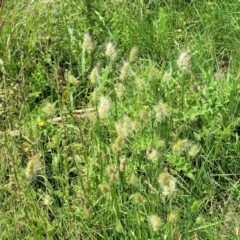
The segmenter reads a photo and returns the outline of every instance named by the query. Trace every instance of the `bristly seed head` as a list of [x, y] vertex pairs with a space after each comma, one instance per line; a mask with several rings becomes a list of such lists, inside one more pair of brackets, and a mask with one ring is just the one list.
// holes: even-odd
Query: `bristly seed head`
[[33, 156], [29, 161], [25, 170], [25, 176], [29, 179], [30, 179], [34, 178], [37, 174], [43, 167], [39, 154], [37, 154]]
[[49, 115], [49, 117], [54, 115], [55, 113], [55, 108], [54, 104], [50, 103], [48, 103], [44, 106], [43, 111], [44, 112], [45, 112], [48, 117]]
[[116, 59], [117, 55], [117, 54], [114, 44], [112, 42], [108, 42], [110, 43], [107, 43], [105, 52], [106, 58], [107, 56], [110, 60], [114, 61]]
[[166, 171], [165, 171], [159, 175], [158, 180], [159, 183], [162, 189], [162, 192], [163, 196], [168, 196], [170, 195], [175, 191], [176, 187], [176, 179], [170, 174]]
[[182, 139], [184, 140], [179, 140], [172, 146], [172, 150], [174, 154], [179, 155], [180, 155], [184, 152], [190, 150], [193, 145], [188, 139]]
[[98, 102], [100, 95], [100, 93], [99, 88], [95, 88], [91, 94], [91, 101], [95, 103]]
[[111, 101], [109, 97], [103, 96], [101, 96], [99, 100], [98, 112], [100, 120], [101, 119], [106, 119], [108, 117], [111, 105]]
[[130, 63], [128, 62], [124, 62], [120, 71], [120, 74], [119, 79], [122, 81], [126, 80], [127, 76], [128, 77], [130, 73]]
[[158, 105], [154, 107], [154, 108], [156, 115], [156, 120], [160, 122], [164, 121], [165, 119], [171, 115], [172, 111], [171, 107], [168, 107], [170, 106], [166, 103], [161, 102], [163, 101], [159, 101]]
[[99, 186], [98, 186], [100, 190], [103, 194], [106, 194], [111, 190], [109, 185], [106, 183], [102, 183], [104, 184], [99, 184]]
[[144, 197], [143, 197], [141, 193], [137, 192], [136, 193], [132, 195], [133, 202], [136, 204], [140, 204], [140, 205], [145, 203], [146, 201]]
[[122, 120], [120, 122], [116, 123], [115, 127], [117, 132], [118, 136], [120, 136], [124, 139], [131, 135], [136, 131], [138, 130], [138, 126], [139, 127], [137, 122], [132, 120], [126, 115], [124, 115]]
[[147, 82], [143, 79], [141, 78], [137, 78], [136, 81], [137, 90], [140, 90], [141, 91], [146, 89], [148, 85], [147, 86]]
[[155, 149], [148, 148], [146, 152], [146, 153], [148, 160], [152, 161], [153, 163], [157, 163], [159, 158], [159, 154], [157, 150]]
[[162, 223], [160, 218], [156, 215], [154, 214], [155, 215], [150, 215], [149, 217], [149, 221], [150, 221], [153, 231], [155, 232], [159, 231], [160, 228]]
[[115, 140], [111, 147], [113, 152], [116, 153], [120, 152], [124, 146], [125, 142], [125, 138], [122, 136], [118, 136]]
[[89, 77], [91, 84], [96, 85], [98, 83], [99, 75], [98, 67], [94, 67], [89, 76]]
[[115, 91], [118, 99], [121, 100], [124, 94], [126, 88], [122, 83], [118, 83], [113, 87], [115, 87]]
[[191, 57], [191, 56], [189, 52], [190, 51], [184, 51], [186, 52], [182, 52], [179, 57], [177, 61], [177, 65], [180, 71], [181, 70], [182, 72], [186, 72], [190, 70], [191, 66], [191, 61], [190, 63]]
[[126, 157], [124, 156], [123, 155], [120, 159], [120, 163], [119, 170], [120, 172], [124, 172], [125, 171], [126, 161]]
[[131, 49], [129, 57], [129, 62], [131, 63], [135, 61], [138, 50], [139, 49], [135, 46]]
[[65, 77], [67, 82], [74, 86], [78, 85], [79, 82], [77, 78], [72, 75], [70, 71], [66, 71], [65, 73]]
[[94, 47], [91, 36], [90, 35], [87, 31], [84, 35], [83, 40], [83, 46], [86, 51], [86, 52], [90, 54], [93, 50]]

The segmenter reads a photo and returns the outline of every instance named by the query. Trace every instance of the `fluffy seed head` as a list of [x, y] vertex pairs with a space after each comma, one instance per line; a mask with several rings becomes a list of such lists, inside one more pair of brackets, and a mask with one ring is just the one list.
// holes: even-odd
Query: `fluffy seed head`
[[93, 49], [94, 45], [93, 44], [92, 39], [89, 33], [87, 31], [84, 35], [83, 40], [83, 46], [87, 53], [91, 53]]
[[67, 71], [65, 74], [66, 80], [67, 82], [74, 86], [78, 85], [79, 82], [77, 78], [72, 75], [70, 71]]
[[97, 88], [95, 88], [91, 94], [91, 99], [95, 104], [99, 99], [99, 94], [100, 96], [99, 89]]
[[110, 186], [106, 183], [102, 183], [104, 184], [99, 184], [99, 186], [98, 186], [101, 192], [104, 194], [108, 193], [110, 190]]
[[176, 223], [178, 221], [179, 217], [179, 212], [178, 211], [175, 211], [171, 212], [168, 216], [168, 221], [172, 223]]
[[44, 106], [43, 111], [44, 112], [45, 112], [48, 117], [49, 115], [49, 117], [54, 115], [55, 113], [55, 108], [54, 104], [50, 103], [48, 103]]
[[141, 78], [137, 78], [136, 81], [136, 85], [138, 90], [142, 91], [142, 90], [146, 89], [147, 85], [146, 81], [145, 80]]
[[149, 70], [149, 71], [148, 75], [150, 79], [154, 79], [158, 78], [159, 74], [159, 70], [157, 68], [153, 67], [152, 66]]
[[148, 160], [152, 161], [153, 163], [157, 163], [157, 162], [159, 158], [159, 154], [157, 150], [155, 149], [148, 148], [146, 152], [146, 153]]
[[156, 148], [162, 148], [166, 145], [165, 144], [164, 140], [158, 140], [156, 143]]
[[112, 173], [109, 178], [111, 182], [117, 182], [119, 179], [117, 174], [116, 173]]
[[161, 226], [161, 219], [156, 215], [150, 215], [149, 218], [150, 223], [154, 232], [160, 231], [159, 230]]
[[114, 182], [118, 181], [118, 177], [115, 167], [112, 165], [108, 165], [106, 168], [106, 172], [110, 180], [110, 181]]
[[115, 153], [117, 153], [121, 151], [124, 146], [125, 142], [125, 138], [121, 136], [118, 136], [115, 140], [113, 144], [112, 145], [112, 151]]
[[137, 192], [136, 193], [132, 195], [133, 202], [136, 204], [144, 204], [146, 201], [144, 197], [143, 197], [141, 193]]
[[108, 42], [110, 43], [107, 43], [105, 52], [106, 58], [107, 56], [110, 60], [114, 61], [116, 59], [117, 55], [117, 54], [114, 44], [112, 42]]
[[133, 132], [137, 131], [138, 127], [138, 123], [137, 122], [132, 120], [126, 115], [124, 115], [122, 120], [115, 125], [117, 126], [115, 126], [118, 136], [120, 136], [125, 139], [126, 138], [131, 135], [133, 134]]
[[49, 194], [46, 194], [43, 199], [43, 204], [46, 206], [50, 206], [52, 204], [52, 200]]
[[166, 103], [161, 102], [163, 101], [159, 101], [158, 105], [154, 107], [154, 108], [156, 115], [156, 120], [160, 122], [165, 120], [165, 119], [171, 115], [172, 111], [168, 104]]
[[95, 124], [97, 121], [97, 117], [95, 112], [91, 112], [87, 114], [87, 117], [89, 121], [93, 124]]
[[97, 84], [99, 77], [99, 72], [97, 67], [94, 67], [89, 76], [89, 77], [91, 84], [95, 85], [96, 84]]
[[195, 157], [198, 153], [200, 150], [200, 146], [196, 144], [194, 144], [194, 146], [193, 144], [189, 150], [189, 152], [188, 152], [191, 157]]
[[172, 150], [174, 154], [179, 155], [180, 155], [184, 152], [189, 150], [192, 146], [192, 144], [189, 140], [185, 139], [181, 140], [179, 140], [172, 146]]
[[165, 72], [163, 76], [163, 82], [169, 82], [171, 79], [171, 74], [169, 72]]
[[124, 156], [120, 158], [120, 163], [119, 170], [120, 172], [124, 172], [125, 171], [126, 161], [126, 157]]
[[136, 46], [135, 46], [131, 49], [129, 57], [129, 62], [131, 63], [135, 61], [138, 50]]
[[36, 155], [32, 157], [29, 161], [25, 170], [25, 176], [29, 179], [30, 179], [34, 178], [37, 174], [42, 168], [43, 167], [42, 164], [40, 157], [37, 153]]
[[140, 119], [147, 122], [151, 117], [152, 114], [151, 113], [150, 107], [146, 105], [143, 105], [139, 113], [139, 115]]
[[108, 175], [109, 176], [114, 173], [116, 172], [115, 167], [112, 165], [107, 165], [106, 170], [106, 172]]
[[115, 84], [115, 91], [118, 99], [121, 100], [124, 94], [126, 88], [122, 83], [119, 83]]
[[111, 101], [109, 97], [103, 96], [101, 96], [99, 100], [98, 112], [100, 120], [101, 119], [106, 119], [108, 117], [111, 105]]
[[167, 196], [172, 194], [175, 191], [176, 187], [176, 180], [172, 175], [165, 171], [159, 175], [158, 180], [159, 183], [162, 189], [162, 192], [163, 196]]
[[190, 63], [191, 57], [191, 56], [188, 51], [184, 51], [186, 52], [182, 52], [179, 57], [177, 61], [177, 65], [179, 69], [183, 72], [187, 72], [190, 69], [191, 65], [191, 61]]
[[120, 74], [119, 79], [122, 81], [126, 80], [127, 76], [128, 77], [130, 73], [130, 63], [128, 62], [124, 62], [120, 71]]
[[129, 180], [129, 184], [133, 185], [137, 185], [138, 181], [138, 177], [133, 173], [132, 172], [130, 179]]

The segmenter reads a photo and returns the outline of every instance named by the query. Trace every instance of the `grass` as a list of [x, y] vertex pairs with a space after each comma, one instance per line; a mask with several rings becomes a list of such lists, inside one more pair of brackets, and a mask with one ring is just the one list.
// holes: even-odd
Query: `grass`
[[0, 44], [0, 118], [0, 153], [0, 217], [0, 239], [197, 239], [239, 239], [240, 215], [239, 151], [240, 147], [239, 90], [239, 5], [234, 1], [153, 1], [95, 1], [60, 0], [18, 1], [2, 1], [0, 16], [1, 27]]

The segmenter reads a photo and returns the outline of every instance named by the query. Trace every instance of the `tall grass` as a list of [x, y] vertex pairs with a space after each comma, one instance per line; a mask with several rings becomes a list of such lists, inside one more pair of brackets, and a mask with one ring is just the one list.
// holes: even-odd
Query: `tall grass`
[[0, 181], [0, 233], [1, 239], [216, 239], [239, 239], [239, 134], [239, 51], [238, 47], [239, 29], [239, 5], [234, 1], [218, 1], [218, 3], [206, 1], [105, 1], [43, 0], [39, 1], [16, 1], [6, 2], [1, 6], [0, 65], [1, 72], [0, 93], [1, 132]]

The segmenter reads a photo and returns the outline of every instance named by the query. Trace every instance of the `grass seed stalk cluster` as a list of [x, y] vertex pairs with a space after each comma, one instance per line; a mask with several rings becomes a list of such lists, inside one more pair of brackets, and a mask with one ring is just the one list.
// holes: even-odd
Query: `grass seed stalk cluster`
[[232, 1], [149, 1], [112, 1], [43, 0], [39, 1], [3, 1], [0, 5], [0, 115], [1, 119], [0, 128], [0, 193], [0, 239], [166, 239], [238, 239], [240, 235], [240, 208], [239, 155], [240, 145], [239, 90], [239, 17], [240, 5]]

